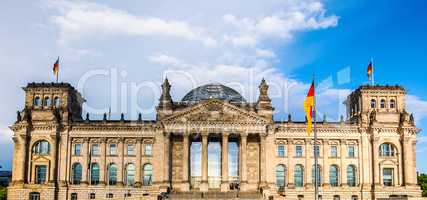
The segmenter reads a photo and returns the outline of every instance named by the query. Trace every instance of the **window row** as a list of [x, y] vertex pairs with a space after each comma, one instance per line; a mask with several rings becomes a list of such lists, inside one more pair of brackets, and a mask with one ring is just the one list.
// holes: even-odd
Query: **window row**
[[[123, 182], [127, 186], [132, 186], [135, 184], [136, 170], [135, 164], [131, 163], [126, 165], [124, 172], [123, 178]], [[110, 185], [116, 185], [118, 182], [118, 167], [116, 163], [112, 163], [108, 165], [107, 170], [106, 182]], [[89, 176], [88, 174], [89, 179], [88, 181], [91, 185], [95, 185], [99, 184], [100, 178], [100, 167], [98, 163], [91, 163], [89, 167]], [[142, 170], [142, 183], [144, 186], [148, 186], [152, 185], [153, 169], [152, 165], [149, 163], [143, 165]], [[82, 179], [82, 172], [83, 168], [80, 163], [74, 163], [72, 166], [72, 178], [71, 183], [77, 185], [81, 183]]]
[[[294, 168], [294, 183], [296, 187], [304, 187], [304, 168], [302, 164], [297, 164]], [[276, 166], [276, 183], [277, 187], [285, 187], [286, 183], [286, 169], [285, 165], [279, 164], [281, 165]], [[333, 187], [339, 187], [339, 177], [340, 173], [337, 165], [331, 165], [329, 168], [329, 184]], [[356, 187], [356, 167], [353, 165], [348, 165], [346, 171], [347, 185], [351, 187]], [[314, 164], [311, 169], [312, 179], [311, 183], [315, 184], [315, 179], [319, 187], [322, 183], [324, 181], [322, 178], [322, 172], [320, 166], [321, 165], [317, 165], [317, 169]], [[317, 173], [317, 179], [315, 178]]]
[[54, 97], [53, 102], [52, 101], [50, 97], [45, 97], [42, 103], [42, 99], [38, 96], [37, 95], [34, 99], [33, 105], [36, 107], [40, 107], [43, 103], [43, 106], [48, 107], [52, 106], [52, 105], [56, 107], [60, 107], [61, 101], [59, 97]]
[[[388, 107], [387, 106], [386, 101], [385, 99], [381, 99], [380, 102], [380, 106], [378, 107], [383, 109], [387, 107], [388, 108], [393, 109], [396, 108], [396, 101], [393, 99], [390, 100], [388, 104]], [[373, 109], [377, 108], [377, 101], [375, 99], [371, 99], [371, 105], [370, 103], [372, 109]]]
[[[338, 146], [334, 145], [333, 145], [329, 147], [329, 157], [334, 157], [334, 158], [338, 157]], [[295, 145], [295, 157], [304, 157], [303, 145]], [[285, 157], [285, 145], [280, 144], [282, 145], [277, 145], [277, 156], [282, 158]], [[355, 146], [351, 145], [347, 146], [347, 157], [352, 158], [356, 157], [355, 156]], [[319, 157], [320, 157], [320, 146], [316, 146], [316, 148], [313, 148], [313, 156], [315, 155]]]
[[[112, 144], [108, 144], [108, 155], [118, 155], [118, 144], [114, 143], [110, 143]], [[96, 155], [94, 156], [100, 155], [100, 145], [98, 144], [91, 144], [90, 149], [90, 155]], [[135, 146], [134, 144], [126, 144], [126, 155], [136, 155]], [[82, 144], [78, 143], [76, 144], [74, 144], [74, 154], [75, 156], [79, 156], [82, 155]], [[152, 156], [152, 144], [144, 144], [144, 155], [147, 156]]]

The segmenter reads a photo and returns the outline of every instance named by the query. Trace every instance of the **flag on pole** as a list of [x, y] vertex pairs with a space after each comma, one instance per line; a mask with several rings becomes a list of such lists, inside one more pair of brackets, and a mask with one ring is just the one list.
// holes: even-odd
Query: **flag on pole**
[[373, 68], [373, 66], [372, 61], [370, 61], [367, 67], [367, 72], [368, 80], [372, 80]]
[[53, 71], [54, 75], [56, 78], [56, 82], [58, 82], [59, 67], [59, 55], [56, 61], [53, 66]]
[[304, 109], [306, 114], [307, 122], [307, 133], [310, 137], [313, 131], [312, 122], [313, 116], [314, 98], [315, 93], [314, 88], [314, 80], [311, 85], [306, 98], [304, 101]]

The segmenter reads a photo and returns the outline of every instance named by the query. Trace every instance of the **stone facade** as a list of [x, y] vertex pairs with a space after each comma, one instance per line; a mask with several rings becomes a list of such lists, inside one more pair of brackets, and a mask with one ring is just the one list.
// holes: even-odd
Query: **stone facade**
[[[263, 80], [260, 85], [258, 102], [248, 103], [233, 90], [221, 85], [202, 86], [186, 95], [185, 101], [174, 102], [169, 94], [171, 86], [166, 79], [162, 86], [162, 92], [157, 111], [157, 119], [153, 121], [141, 120], [108, 120], [106, 116], [101, 120], [90, 120], [89, 115], [82, 119], [82, 105], [85, 101], [71, 85], [63, 83], [30, 83], [26, 88], [25, 107], [18, 115], [16, 123], [12, 125], [14, 146], [13, 172], [12, 182], [8, 190], [8, 199], [157, 199], [161, 193], [179, 194], [194, 193], [239, 193], [243, 196], [254, 193], [265, 199], [314, 199], [313, 169], [314, 159], [314, 139], [307, 135], [305, 121], [273, 121], [273, 109], [268, 94], [268, 84]], [[420, 198], [421, 192], [416, 179], [416, 165], [415, 150], [417, 130], [412, 116], [405, 111], [405, 90], [397, 86], [361, 86], [350, 94], [346, 102], [348, 113], [347, 119], [336, 122], [321, 121], [317, 123], [319, 154], [320, 194], [323, 199], [387, 199], [391, 197]], [[213, 187], [212, 177], [208, 175], [208, 144], [212, 141], [220, 142], [221, 167], [218, 187]], [[201, 177], [191, 177], [190, 150], [192, 143], [198, 141], [201, 145]], [[238, 178], [229, 176], [229, 141], [238, 142]]]

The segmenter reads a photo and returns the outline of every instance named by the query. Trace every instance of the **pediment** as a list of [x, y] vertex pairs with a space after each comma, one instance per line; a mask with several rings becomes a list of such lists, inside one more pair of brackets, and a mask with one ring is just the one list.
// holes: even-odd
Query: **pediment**
[[163, 120], [165, 122], [222, 122], [245, 123], [266, 123], [267, 121], [256, 113], [254, 112], [248, 111], [232, 104], [218, 100], [213, 99], [211, 100], [203, 101], [193, 106], [184, 109], [179, 111], [175, 111], [172, 115], [168, 117]]

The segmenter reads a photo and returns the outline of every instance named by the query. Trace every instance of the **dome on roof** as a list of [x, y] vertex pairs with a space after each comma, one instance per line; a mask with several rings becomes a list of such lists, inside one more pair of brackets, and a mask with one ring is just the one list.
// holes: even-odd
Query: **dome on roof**
[[229, 101], [232, 103], [246, 103], [246, 101], [238, 92], [231, 88], [220, 84], [208, 84], [196, 88], [192, 90], [183, 97], [182, 102], [189, 103], [197, 103], [202, 100], [213, 99], [217, 99], [225, 101]]

